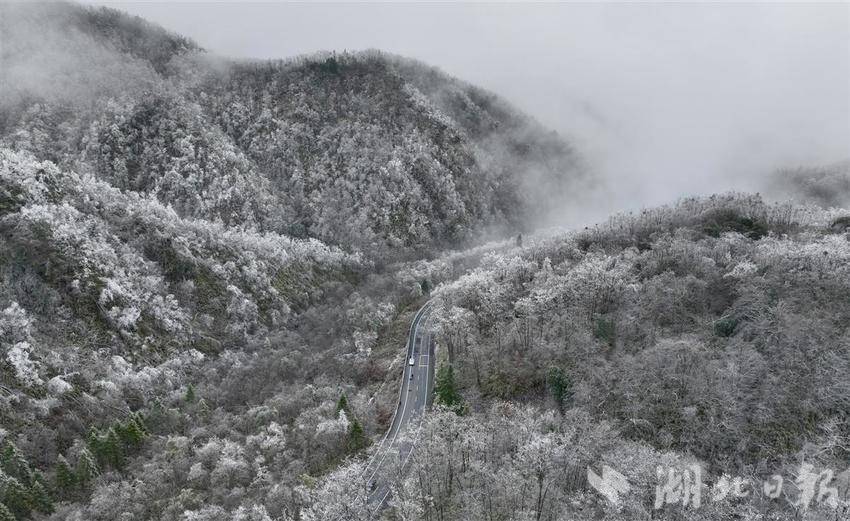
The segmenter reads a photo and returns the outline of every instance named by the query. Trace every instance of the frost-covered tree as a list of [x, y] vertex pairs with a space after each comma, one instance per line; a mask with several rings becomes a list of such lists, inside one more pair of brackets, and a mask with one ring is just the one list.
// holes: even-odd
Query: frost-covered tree
[[1, 503], [0, 504], [0, 521], [16, 521], [16, 518], [12, 511], [8, 507]]
[[361, 463], [354, 462], [343, 466], [336, 470], [311, 489], [306, 489], [302, 491], [310, 505], [302, 514], [302, 519], [309, 521], [316, 521], [324, 519], [337, 519], [366, 520], [371, 518], [373, 507], [367, 503], [368, 493], [365, 482], [361, 476], [364, 469]]
[[55, 472], [55, 489], [61, 498], [70, 497], [75, 491], [77, 483], [77, 477], [72, 470], [68, 462], [64, 456], [59, 455], [57, 460]]
[[82, 487], [87, 487], [91, 481], [95, 479], [100, 473], [100, 471], [94, 457], [88, 448], [82, 448], [79, 454], [75, 472], [76, 481]]

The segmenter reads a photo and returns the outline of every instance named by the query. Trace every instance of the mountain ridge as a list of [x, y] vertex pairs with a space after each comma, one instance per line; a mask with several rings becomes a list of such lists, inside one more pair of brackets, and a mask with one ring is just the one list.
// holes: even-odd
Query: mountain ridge
[[[434, 407], [408, 417], [418, 424], [407, 475], [382, 456], [383, 486], [391, 487], [384, 518], [474, 520], [513, 519], [838, 519], [850, 506], [819, 497], [803, 515], [804, 484], [789, 478], [780, 501], [761, 493], [761, 479], [834, 469], [835, 487], [847, 491], [850, 430], [850, 308], [850, 212], [840, 208], [850, 192], [846, 165], [778, 174], [775, 185], [822, 207], [764, 202], [759, 195], [727, 193], [619, 215], [585, 229], [518, 234], [594, 185], [578, 153], [565, 141], [495, 95], [418, 62], [378, 52], [322, 53], [276, 61], [231, 60], [214, 56], [182, 37], [120, 12], [65, 4], [17, 8], [19, 24], [10, 23], [8, 4], [0, 4], [0, 469], [0, 520], [103, 521], [149, 519], [168, 521], [373, 519], [366, 462], [393, 421], [399, 372], [411, 362], [404, 348], [417, 309], [430, 301], [425, 327], [437, 341]], [[651, 502], [662, 486], [659, 468], [704, 480], [697, 493], [744, 483], [748, 497], [705, 500], [700, 508]], [[615, 505], [584, 478], [599, 467], [614, 469], [632, 486]]]
[[[411, 255], [433, 246], [461, 245], [483, 234], [520, 232], [551, 212], [586, 180], [579, 157], [567, 143], [496, 96], [417, 62], [374, 51], [336, 54], [323, 52], [282, 61], [228, 60], [214, 57], [184, 38], [108, 9], [77, 8], [61, 3], [57, 17], [74, 13], [74, 23], [63, 25], [48, 17], [48, 24], [61, 34], [85, 33], [90, 39], [78, 42], [71, 63], [92, 55], [104, 62], [126, 56], [127, 64], [90, 93], [78, 94], [90, 82], [85, 71], [78, 82], [65, 64], [56, 67], [80, 86], [63, 93], [36, 87], [5, 103], [0, 142], [13, 149], [26, 149], [65, 168], [85, 169], [120, 188], [153, 193], [165, 204], [173, 203], [181, 215], [220, 219], [302, 237], [309, 236], [358, 250]], [[25, 65], [7, 53], [7, 84], [24, 75]], [[30, 47], [57, 53], [52, 37], [29, 42]], [[45, 9], [35, 9], [33, 17], [44, 19]], [[230, 190], [215, 184], [226, 176]]]

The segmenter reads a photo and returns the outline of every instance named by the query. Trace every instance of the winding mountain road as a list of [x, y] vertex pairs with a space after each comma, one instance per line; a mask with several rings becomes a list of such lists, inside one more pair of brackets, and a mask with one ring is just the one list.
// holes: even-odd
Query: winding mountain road
[[431, 306], [429, 301], [418, 310], [411, 325], [408, 337], [406, 354], [398, 403], [389, 428], [376, 451], [368, 463], [364, 473], [369, 494], [368, 503], [372, 518], [376, 516], [384, 506], [391, 493], [391, 484], [406, 467], [415, 445], [422, 419], [432, 400], [434, 385], [434, 353], [435, 345], [434, 336], [429, 327]]

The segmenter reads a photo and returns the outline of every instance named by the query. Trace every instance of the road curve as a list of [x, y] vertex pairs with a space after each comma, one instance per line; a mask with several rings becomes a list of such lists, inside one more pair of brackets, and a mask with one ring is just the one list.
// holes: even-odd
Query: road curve
[[[376, 516], [385, 505], [391, 491], [391, 485], [400, 467], [403, 471], [414, 448], [416, 435], [424, 414], [431, 402], [434, 386], [434, 336], [429, 327], [432, 303], [429, 301], [419, 309], [414, 318], [409, 332], [398, 403], [389, 428], [377, 449], [367, 465], [363, 475], [368, 492], [368, 503], [372, 517]], [[412, 358], [414, 365], [409, 365]]]

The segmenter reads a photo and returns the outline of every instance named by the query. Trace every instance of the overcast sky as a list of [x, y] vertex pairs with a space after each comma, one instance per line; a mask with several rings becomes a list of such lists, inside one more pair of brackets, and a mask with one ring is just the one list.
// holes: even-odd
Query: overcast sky
[[323, 50], [354, 50], [375, 48], [419, 59], [497, 93], [574, 141], [595, 168], [613, 181], [618, 207], [660, 203], [684, 195], [747, 186], [748, 178], [778, 166], [807, 163], [828, 163], [850, 158], [850, 4], [575, 4], [547, 5], [345, 4], [90, 2], [114, 7], [139, 15], [189, 37], [215, 53], [238, 57], [277, 58]]

